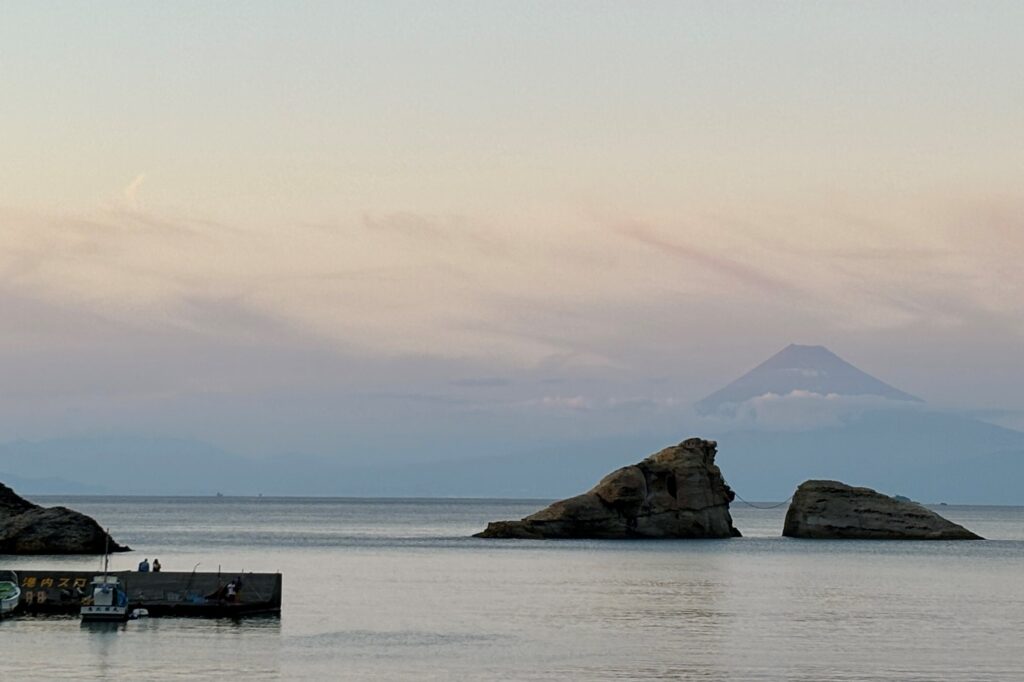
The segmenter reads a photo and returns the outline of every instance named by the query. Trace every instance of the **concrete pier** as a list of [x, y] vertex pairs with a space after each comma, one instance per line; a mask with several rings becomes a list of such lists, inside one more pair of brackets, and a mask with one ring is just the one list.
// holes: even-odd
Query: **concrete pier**
[[[129, 609], [146, 608], [151, 616], [234, 617], [267, 614], [281, 614], [282, 575], [278, 573], [145, 572], [109, 572], [119, 578], [128, 595]], [[83, 598], [92, 597], [90, 584], [96, 572], [19, 569], [17, 573], [22, 592], [19, 610], [24, 613], [51, 614], [78, 614]], [[232, 600], [225, 593], [225, 586], [236, 577], [241, 579], [242, 587]]]

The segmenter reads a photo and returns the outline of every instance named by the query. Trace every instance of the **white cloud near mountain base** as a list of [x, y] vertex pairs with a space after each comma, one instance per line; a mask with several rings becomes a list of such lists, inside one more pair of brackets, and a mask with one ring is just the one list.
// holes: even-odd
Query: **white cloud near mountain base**
[[764, 429], [782, 431], [804, 431], [830, 427], [839, 427], [867, 412], [878, 410], [921, 410], [926, 408], [920, 404], [887, 399], [879, 396], [824, 394], [798, 390], [784, 395], [767, 393], [739, 403], [728, 403], [720, 406], [717, 412], [698, 418], [697, 423], [714, 430]]

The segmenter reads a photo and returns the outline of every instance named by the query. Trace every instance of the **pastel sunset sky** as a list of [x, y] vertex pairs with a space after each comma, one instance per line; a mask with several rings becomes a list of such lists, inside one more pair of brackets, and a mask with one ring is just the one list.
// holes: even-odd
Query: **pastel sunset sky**
[[689, 405], [791, 342], [823, 344], [862, 369], [940, 408], [1024, 410], [1024, 41], [1024, 3], [375, 2], [45, 2], [0, 4], [0, 441], [107, 433], [184, 435], [252, 454], [293, 451], [352, 456], [377, 448], [382, 458], [417, 446], [460, 451], [642, 428], [670, 429]]

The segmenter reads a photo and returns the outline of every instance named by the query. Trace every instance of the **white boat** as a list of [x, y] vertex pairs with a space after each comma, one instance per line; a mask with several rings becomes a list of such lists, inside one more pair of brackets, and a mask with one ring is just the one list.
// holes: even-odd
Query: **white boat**
[[82, 622], [119, 622], [126, 621], [129, 615], [127, 594], [118, 577], [109, 574], [109, 550], [104, 552], [103, 565], [103, 574], [94, 577], [92, 583], [92, 594], [83, 599], [80, 611]]
[[0, 574], [0, 618], [8, 616], [16, 610], [19, 604], [21, 592], [18, 582], [18, 577], [16, 573], [12, 571], [2, 571]]
[[83, 622], [93, 622], [106, 621], [120, 622], [128, 619], [128, 605], [127, 594], [123, 588], [118, 577], [107, 574], [94, 576], [92, 583], [92, 595], [84, 600], [80, 613]]

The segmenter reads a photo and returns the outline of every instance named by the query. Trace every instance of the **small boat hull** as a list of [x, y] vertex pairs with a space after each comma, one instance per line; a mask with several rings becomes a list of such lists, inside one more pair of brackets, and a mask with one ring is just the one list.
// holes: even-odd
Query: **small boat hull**
[[118, 577], [106, 574], [94, 577], [92, 584], [93, 588], [92, 596], [87, 603], [83, 603], [80, 610], [82, 622], [122, 622], [127, 620], [129, 614], [127, 595]]
[[128, 620], [128, 612], [126, 607], [120, 606], [82, 606], [80, 614], [83, 622], [122, 622]]
[[0, 618], [6, 617], [14, 613], [17, 609], [19, 605], [21, 595], [21, 591], [18, 584], [17, 575], [12, 572], [6, 572], [0, 579]]
[[6, 617], [12, 615], [17, 608], [19, 603], [19, 598], [17, 597], [0, 600], [0, 618]]

